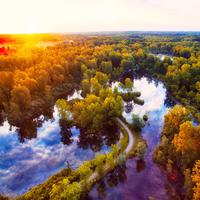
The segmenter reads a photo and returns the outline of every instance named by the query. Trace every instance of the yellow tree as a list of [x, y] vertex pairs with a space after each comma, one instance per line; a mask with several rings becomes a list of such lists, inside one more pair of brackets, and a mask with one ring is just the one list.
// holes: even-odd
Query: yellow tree
[[200, 153], [200, 126], [194, 127], [191, 121], [187, 121], [180, 125], [180, 130], [178, 134], [176, 134], [173, 140], [173, 145], [174, 143], [175, 149], [180, 152], [181, 152], [182, 155], [186, 154], [190, 154], [191, 155]]
[[176, 105], [176, 106], [169, 110], [169, 111], [165, 117], [164, 121], [163, 134], [167, 135], [168, 136], [173, 135], [179, 132], [179, 128], [182, 123], [190, 119], [190, 115], [189, 111], [185, 108], [179, 105]]
[[195, 166], [193, 168], [193, 172], [192, 179], [195, 185], [193, 189], [194, 192], [193, 197], [194, 200], [199, 200], [200, 198], [200, 160], [198, 160], [197, 162], [196, 160]]

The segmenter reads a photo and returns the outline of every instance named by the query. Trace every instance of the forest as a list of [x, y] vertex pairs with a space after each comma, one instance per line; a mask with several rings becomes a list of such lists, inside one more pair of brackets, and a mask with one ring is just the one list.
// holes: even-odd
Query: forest
[[[22, 127], [26, 120], [33, 120], [42, 115], [43, 110], [55, 106], [59, 114], [59, 123], [63, 125], [65, 134], [72, 127], [77, 127], [80, 132], [79, 140], [98, 141], [101, 145], [90, 144], [92, 150], [99, 151], [92, 160], [84, 160], [76, 169], [72, 168], [68, 162], [66, 166], [38, 184], [21, 194], [14, 197], [2, 192], [0, 199], [55, 200], [65, 200], [92, 199], [89, 194], [95, 188], [101, 192], [102, 188], [98, 189], [98, 184], [102, 183], [103, 177], [111, 176], [116, 170], [124, 170], [130, 159], [136, 159], [140, 165], [145, 165], [147, 153], [149, 146], [147, 139], [143, 138], [142, 131], [151, 124], [151, 113], [142, 111], [140, 115], [136, 112], [138, 107], [142, 110], [147, 102], [142, 95], [146, 92], [140, 88], [135, 89], [137, 85], [137, 77], [146, 77], [149, 82], [153, 81], [162, 83], [166, 89], [166, 93], [169, 98], [167, 105], [171, 105], [163, 117], [163, 126], [158, 136], [159, 140], [150, 156], [155, 164], [166, 176], [175, 177], [177, 172], [182, 179], [179, 183], [181, 189], [168, 199], [175, 199], [196, 200], [200, 199], [200, 70], [200, 36], [186, 34], [152, 34], [124, 32], [120, 34], [70, 34], [4, 35], [0, 36], [0, 91], [1, 127], [7, 119], [10, 127]], [[80, 98], [69, 100], [65, 98], [67, 94], [71, 93], [75, 90], [81, 91]], [[109, 152], [105, 154], [99, 153], [107, 137], [111, 140], [105, 142], [109, 147]], [[126, 109], [132, 109], [130, 124], [124, 114]], [[135, 143], [131, 145], [129, 132], [133, 132], [133, 139]], [[152, 200], [157, 198], [152, 194], [147, 197]], [[158, 95], [152, 100], [157, 102]], [[117, 84], [112, 88], [113, 83]], [[160, 58], [161, 53], [164, 57]]]

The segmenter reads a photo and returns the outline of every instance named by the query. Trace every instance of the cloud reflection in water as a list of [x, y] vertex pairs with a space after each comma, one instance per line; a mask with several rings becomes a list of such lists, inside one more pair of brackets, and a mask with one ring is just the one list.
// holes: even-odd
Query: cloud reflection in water
[[[74, 141], [69, 145], [64, 145], [61, 140], [58, 111], [55, 107], [53, 115], [54, 120], [49, 120], [43, 123], [42, 127], [37, 128], [37, 137], [30, 140], [27, 139], [22, 143], [19, 142], [18, 134], [15, 126], [9, 131], [10, 127], [7, 121], [0, 128], [0, 193], [13, 195], [25, 193], [29, 188], [38, 184], [44, 181], [51, 175], [57, 172], [65, 166], [65, 162], [68, 161], [73, 169], [80, 165], [83, 161], [92, 159], [96, 154], [90, 149], [80, 149], [77, 143], [79, 139], [78, 137], [80, 133], [79, 129], [76, 129], [76, 127], [72, 127], [71, 130], [72, 134], [71, 139]], [[108, 148], [103, 147], [102, 152], [107, 152]]]

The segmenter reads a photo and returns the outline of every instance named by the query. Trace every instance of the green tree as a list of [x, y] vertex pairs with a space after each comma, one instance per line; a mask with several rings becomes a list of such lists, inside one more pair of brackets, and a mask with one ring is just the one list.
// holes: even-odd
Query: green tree
[[147, 145], [144, 141], [140, 141], [137, 145], [136, 155], [141, 159], [144, 159], [145, 154], [147, 149]]
[[140, 131], [145, 125], [145, 124], [142, 118], [141, 118], [137, 115], [133, 113], [132, 115], [133, 127], [138, 131]]
[[107, 74], [111, 74], [112, 72], [112, 62], [110, 61], [105, 61], [101, 62], [100, 68], [102, 72], [106, 73]]
[[126, 78], [125, 81], [125, 87], [129, 89], [132, 89], [133, 85], [133, 82], [130, 78]]
[[81, 196], [82, 190], [80, 184], [77, 182], [70, 183], [70, 181], [66, 178], [65, 178], [57, 185], [53, 185], [52, 191], [50, 193], [50, 200], [58, 200], [62, 199], [71, 200], [79, 200]]
[[112, 66], [115, 68], [119, 67], [121, 62], [122, 58], [120, 54], [121, 53], [116, 52], [112, 52], [110, 53], [110, 57], [112, 64]]
[[61, 118], [70, 121], [68, 120], [72, 120], [72, 113], [70, 111], [70, 107], [67, 102], [66, 100], [62, 99], [58, 99], [56, 102], [56, 106], [58, 110], [59, 114]]

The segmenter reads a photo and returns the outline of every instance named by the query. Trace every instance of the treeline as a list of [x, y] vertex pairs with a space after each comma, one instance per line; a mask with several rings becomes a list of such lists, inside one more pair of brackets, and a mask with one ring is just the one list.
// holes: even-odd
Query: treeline
[[166, 75], [165, 75], [164, 79], [166, 82], [169, 89], [172, 93], [175, 98], [185, 105], [189, 105], [194, 107], [198, 110], [200, 110], [200, 49], [198, 52], [192, 51], [191, 55], [189, 58], [179, 57], [175, 57], [172, 64], [168, 66]]
[[[181, 103], [189, 108], [197, 119], [200, 120], [199, 109], [200, 111], [200, 46], [198, 42], [193, 42], [192, 38], [185, 40], [187, 39], [181, 38], [183, 39], [177, 42], [168, 41], [162, 42], [164, 41], [157, 41], [151, 42], [151, 38], [146, 46], [146, 50], [150, 52], [157, 53], [163, 52], [167, 55], [162, 62], [157, 61], [153, 66], [148, 64], [147, 65], [146, 70], [142, 69], [151, 74], [164, 81], [169, 91], [175, 99]], [[172, 56], [172, 60], [169, 56]]]
[[134, 69], [136, 63], [143, 60], [144, 56], [144, 51], [140, 46], [140, 44], [128, 44], [127, 41], [121, 40], [115, 40], [115, 38], [105, 38], [110, 41], [110, 45], [104, 42], [98, 46], [94, 45], [97, 39], [86, 36], [78, 36], [73, 38], [73, 42], [68, 43], [67, 41], [72, 38], [63, 37], [60, 39], [64, 42], [44, 48], [40, 48], [31, 41], [26, 43], [23, 42], [15, 54], [6, 56], [0, 56], [0, 107], [8, 117], [10, 124], [17, 124], [25, 118], [30, 116], [48, 103], [53, 102], [56, 97], [65, 92], [66, 93], [73, 89], [77, 83], [79, 83], [82, 78], [85, 79], [93, 77], [98, 70], [107, 74], [112, 78], [116, 78], [120, 76], [124, 70]]
[[[112, 78], [117, 78], [127, 72], [140, 72], [155, 75], [164, 81], [174, 97], [185, 105], [190, 105], [199, 110], [200, 100], [200, 81], [200, 48], [198, 44], [191, 39], [182, 37], [174, 41], [173, 37], [153, 37], [119, 36], [93, 36], [85, 35], [59, 36], [51, 37], [41, 35], [36, 39], [31, 40], [27, 35], [21, 45], [15, 54], [6, 56], [0, 56], [0, 106], [7, 114], [10, 122], [15, 122], [25, 116], [30, 116], [36, 108], [40, 107], [53, 99], [61, 93], [69, 91], [74, 87], [75, 83], [79, 83], [82, 78], [86, 79], [94, 77], [96, 70], [107, 74]], [[159, 51], [175, 55], [173, 62], [168, 56], [162, 61], [158, 58], [152, 55], [151, 52], [159, 52]], [[35, 42], [40, 40], [44, 42], [55, 41], [60, 41], [52, 46], [44, 48], [39, 48]]]
[[154, 160], [158, 163], [162, 165], [166, 166], [167, 171], [172, 174], [174, 167], [178, 167], [182, 173], [185, 177], [185, 181], [184, 186], [186, 191], [185, 194], [185, 199], [193, 199], [197, 200], [200, 196], [200, 178], [199, 180], [200, 174], [199, 168], [200, 152], [200, 125], [194, 125], [192, 121], [192, 116], [189, 110], [179, 105], [178, 105], [168, 111], [170, 112], [165, 116], [164, 125], [161, 138], [161, 142], [154, 152]]
[[80, 65], [76, 61], [77, 53], [76, 49], [72, 49], [63, 47], [54, 46], [56, 47], [46, 48], [45, 50], [31, 47], [25, 47], [18, 51], [18, 53], [13, 55], [0, 57], [0, 105], [7, 115], [10, 122], [15, 123], [27, 116], [32, 115], [36, 109], [38, 109], [46, 104], [51, 102], [55, 97], [64, 92], [68, 92], [74, 88], [74, 84], [78, 82], [81, 78], [80, 73]]

